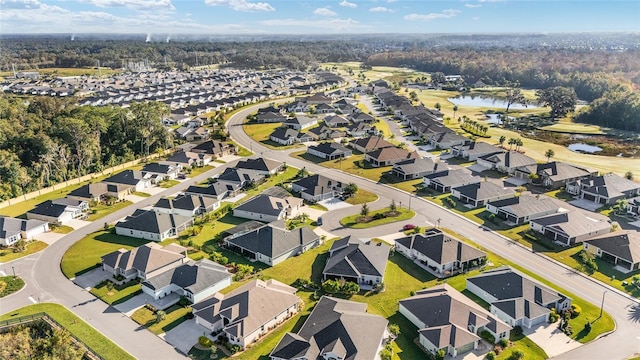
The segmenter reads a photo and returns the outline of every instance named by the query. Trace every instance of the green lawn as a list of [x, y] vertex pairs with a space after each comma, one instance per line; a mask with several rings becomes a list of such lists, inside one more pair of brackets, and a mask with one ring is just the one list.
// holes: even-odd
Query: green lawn
[[104, 359], [111, 360], [115, 360], [136, 359], [114, 343], [95, 329], [61, 305], [48, 303], [41, 304], [31, 305], [0, 316], [0, 321], [5, 320], [9, 320], [16, 317], [32, 315], [41, 312], [46, 312], [48, 316], [56, 321], [72, 334], [78, 338]]
[[238, 149], [238, 151], [237, 155], [243, 157], [247, 157], [252, 155], [252, 152], [248, 149], [245, 148], [230, 140], [228, 140], [225, 142], [235, 145]]
[[14, 252], [12, 248], [4, 248], [0, 249], [0, 263], [5, 263], [17, 259], [21, 257], [27, 256], [40, 251], [44, 249], [49, 245], [41, 241], [35, 240], [36, 241], [29, 242], [25, 251], [23, 252]]
[[159, 187], [167, 189], [179, 184], [180, 182], [177, 180], [168, 179], [163, 181], [158, 184]]
[[297, 173], [300, 170], [289, 165], [286, 170], [277, 174], [278, 175], [268, 177], [265, 182], [251, 189], [245, 191], [246, 196], [241, 199], [236, 205], [245, 201], [256, 195], [269, 188], [277, 185], [282, 184], [290, 183]]
[[37, 205], [48, 200], [53, 200], [65, 197], [70, 192], [91, 182], [87, 181], [79, 184], [75, 184], [38, 196], [34, 198], [22, 201], [16, 200], [16, 202], [9, 206], [0, 209], [0, 215], [13, 217], [17, 217], [24, 214], [28, 211], [32, 209]]
[[132, 281], [121, 285], [115, 285], [113, 289], [109, 291], [106, 285], [106, 282], [101, 283], [90, 291], [92, 294], [101, 300], [110, 305], [116, 305], [124, 302], [141, 293], [142, 293], [141, 284], [137, 281]]
[[133, 195], [146, 198], [149, 197], [151, 197], [151, 194], [145, 192], [141, 192], [136, 191], [132, 192], [132, 194]]
[[543, 360], [548, 358], [546, 352], [539, 346], [527, 337], [522, 335], [517, 336], [512, 332], [510, 336], [511, 345], [507, 348], [502, 351], [497, 355], [495, 359], [500, 360], [511, 360], [512, 353], [515, 351], [522, 351], [524, 354], [524, 359], [529, 360]]
[[189, 173], [188, 177], [194, 177], [215, 168], [214, 166], [206, 165], [205, 166], [192, 168], [191, 172]]
[[61, 263], [61, 269], [67, 278], [72, 278], [94, 268], [100, 264], [102, 256], [121, 248], [130, 249], [147, 243], [149, 241], [119, 235], [106, 231], [100, 231], [95, 233], [90, 234], [72, 245], [64, 254]]
[[125, 200], [116, 203], [112, 205], [108, 205], [104, 203], [101, 203], [96, 206], [92, 207], [91, 212], [96, 211], [95, 213], [90, 213], [86, 220], [89, 221], [94, 221], [99, 219], [107, 215], [117, 211], [126, 207], [132, 204], [132, 201]]
[[51, 226], [51, 231], [62, 234], [67, 234], [73, 231], [74, 230], [72, 227], [65, 225], [57, 225], [52, 227]]
[[166, 315], [165, 319], [159, 322], [156, 322], [156, 315], [148, 309], [144, 307], [140, 308], [132, 314], [131, 319], [135, 321], [139, 324], [145, 326], [148, 330], [157, 335], [164, 333], [176, 327], [185, 320], [184, 316], [191, 311], [191, 307], [183, 307], [179, 305], [173, 305], [165, 310]]
[[328, 211], [328, 209], [324, 206], [320, 204], [314, 203], [316, 204], [312, 204], [306, 205], [310, 208], [322, 211]]
[[[340, 220], [340, 224], [347, 227], [358, 229], [368, 228], [391, 223], [407, 220], [412, 218], [415, 216], [415, 212], [406, 208], [398, 208], [398, 216], [386, 217], [376, 220], [372, 220], [368, 222], [358, 222], [357, 219], [363, 216], [358, 213], [353, 215], [347, 216]], [[379, 210], [372, 211], [367, 215], [372, 218], [378, 214], [383, 214], [389, 211], [387, 207]]]
[[4, 276], [0, 278], [0, 298], [7, 296], [22, 289], [26, 285], [23, 279], [17, 276], [16, 277], [12, 276]]
[[378, 199], [378, 195], [363, 189], [358, 189], [355, 195], [352, 197], [348, 198], [344, 201], [352, 205], [359, 205], [364, 203], [368, 203], [376, 201]]
[[340, 170], [372, 180], [377, 182], [382, 178], [383, 174], [391, 170], [393, 166], [378, 167], [374, 167], [364, 160], [364, 154], [354, 154], [346, 159], [326, 160], [320, 158], [302, 151], [303, 152], [295, 152], [290, 154], [290, 156], [295, 157], [318, 164], [325, 167]]

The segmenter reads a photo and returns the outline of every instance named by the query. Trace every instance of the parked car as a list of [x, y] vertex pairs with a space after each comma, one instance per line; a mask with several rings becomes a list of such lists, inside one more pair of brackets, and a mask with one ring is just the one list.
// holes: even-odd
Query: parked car
[[323, 223], [322, 217], [318, 217], [316, 222], [318, 226], [321, 226]]
[[411, 230], [415, 228], [416, 226], [413, 224], [405, 224], [402, 229], [404, 231]]

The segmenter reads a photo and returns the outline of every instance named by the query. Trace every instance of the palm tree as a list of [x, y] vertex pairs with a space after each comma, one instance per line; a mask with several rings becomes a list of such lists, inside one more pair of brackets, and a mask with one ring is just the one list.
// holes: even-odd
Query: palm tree
[[458, 106], [456, 105], [454, 105], [453, 110], [453, 117], [455, 118], [456, 113], [458, 109]]
[[517, 138], [515, 143], [516, 145], [516, 151], [519, 151], [520, 147], [523, 146], [523, 140], [521, 138]]
[[439, 103], [435, 103], [435, 106], [434, 107], [439, 111], [441, 109], [441, 105]]
[[549, 162], [550, 158], [552, 158], [555, 154], [555, 153], [552, 149], [548, 149], [545, 153], [545, 157], [547, 158], [547, 162]]
[[501, 135], [499, 139], [499, 143], [501, 147], [502, 147], [504, 143], [506, 140], [506, 136], [502, 135]]
[[514, 138], [509, 138], [508, 143], [510, 145], [509, 149], [510, 151], [512, 150], [512, 146], [516, 144], [516, 139]]

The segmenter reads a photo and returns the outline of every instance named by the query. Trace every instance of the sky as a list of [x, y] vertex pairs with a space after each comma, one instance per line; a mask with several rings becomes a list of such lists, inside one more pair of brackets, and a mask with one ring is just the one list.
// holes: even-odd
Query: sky
[[601, 32], [624, 31], [640, 32], [640, 1], [636, 0], [446, 0], [308, 0], [304, 1], [292, 0], [0, 0], [0, 33], [62, 33], [66, 34], [97, 33], [146, 33], [156, 37], [166, 37], [173, 34], [306, 34], [417, 33], [498, 33], [521, 32], [552, 33], [557, 32]]

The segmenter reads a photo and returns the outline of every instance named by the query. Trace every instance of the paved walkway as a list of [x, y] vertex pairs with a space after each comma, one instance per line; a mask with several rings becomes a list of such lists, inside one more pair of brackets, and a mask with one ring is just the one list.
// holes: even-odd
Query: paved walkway
[[[548, 323], [532, 329], [524, 329], [524, 334], [543, 349], [551, 359], [552, 358], [581, 346], [582, 344], [570, 338], [558, 329], [558, 323]], [[575, 333], [580, 331], [583, 329], [574, 329]]]
[[196, 323], [195, 319], [191, 319], [185, 321], [174, 328], [165, 333], [160, 335], [161, 338], [184, 354], [188, 354], [189, 350], [197, 343], [200, 336], [206, 336], [210, 331], [204, 327]]

